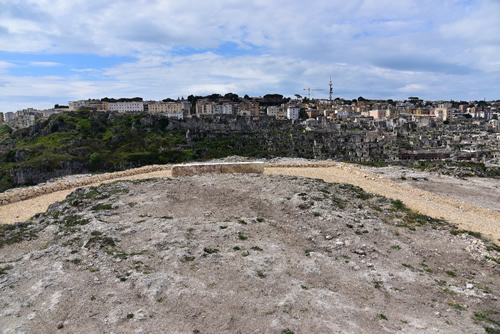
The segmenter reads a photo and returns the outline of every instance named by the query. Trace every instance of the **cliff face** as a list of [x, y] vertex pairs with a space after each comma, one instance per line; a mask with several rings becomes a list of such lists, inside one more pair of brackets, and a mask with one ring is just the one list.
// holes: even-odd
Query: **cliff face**
[[[335, 123], [325, 119], [301, 121], [277, 120], [271, 117], [218, 116], [173, 120], [159, 115], [86, 112], [76, 112], [56, 115], [44, 122], [36, 123], [32, 128], [0, 134], [0, 192], [15, 186], [43, 182], [53, 177], [78, 173], [114, 171], [154, 164], [162, 164], [206, 160], [234, 155], [261, 158], [288, 157], [374, 163], [404, 160], [437, 159], [444, 157], [460, 161], [459, 152], [462, 146], [446, 130], [433, 128], [432, 132], [405, 123], [398, 131], [388, 130], [386, 122], [377, 122], [367, 119], [362, 119], [351, 122]], [[478, 175], [491, 176], [500, 175], [500, 170], [487, 170], [483, 164], [462, 166], [469, 168], [465, 175]], [[480, 160], [487, 152], [478, 151], [468, 159]]]
[[235, 155], [264, 158], [280, 157], [294, 157], [351, 160], [355, 157], [363, 159], [371, 153], [371, 159], [381, 158], [383, 142], [373, 141], [368, 149], [359, 150], [359, 144], [367, 141], [365, 132], [340, 130], [339, 125], [327, 122], [316, 124], [312, 130], [308, 125], [288, 120], [278, 120], [268, 117], [257, 118], [226, 116], [180, 120], [171, 120], [158, 115], [137, 115], [109, 114], [90, 112], [79, 112], [57, 115], [44, 122], [37, 123], [32, 128], [20, 130], [0, 140], [0, 160], [2, 164], [0, 178], [0, 190], [5, 190], [13, 186], [39, 183], [58, 176], [96, 171], [113, 171], [153, 164], [175, 163], [193, 160], [203, 160]]

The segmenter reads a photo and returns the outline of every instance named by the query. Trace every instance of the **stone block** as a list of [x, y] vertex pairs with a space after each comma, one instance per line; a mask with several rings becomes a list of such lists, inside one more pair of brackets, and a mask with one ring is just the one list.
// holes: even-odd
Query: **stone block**
[[264, 172], [264, 162], [243, 162], [239, 163], [216, 163], [196, 164], [176, 165], [172, 166], [172, 177], [187, 176], [211, 173], [217, 174], [226, 173], [260, 173], [260, 174]]

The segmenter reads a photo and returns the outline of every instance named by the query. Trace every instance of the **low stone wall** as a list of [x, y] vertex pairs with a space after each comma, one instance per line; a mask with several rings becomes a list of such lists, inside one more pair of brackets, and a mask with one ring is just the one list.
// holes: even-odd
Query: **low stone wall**
[[152, 165], [143, 167], [116, 172], [100, 174], [85, 178], [40, 185], [17, 190], [9, 191], [0, 194], [0, 205], [5, 205], [21, 201], [27, 199], [58, 191], [81, 187], [91, 184], [114, 179], [135, 175], [170, 169], [172, 165]]
[[337, 163], [332, 161], [321, 161], [319, 162], [302, 162], [296, 163], [298, 162], [292, 163], [266, 163], [266, 167], [279, 168], [321, 168], [332, 167], [337, 165]]
[[[51, 193], [58, 191], [81, 187], [100, 182], [129, 176], [159, 171], [172, 169], [172, 175], [175, 176], [174, 167], [182, 167], [185, 173], [189, 170], [188, 165], [152, 165], [118, 172], [99, 174], [94, 176], [68, 181], [63, 181], [54, 183], [46, 184], [0, 193], [0, 206]], [[321, 162], [279, 163], [250, 162], [234, 163], [200, 164], [195, 166], [205, 166], [199, 168], [196, 174], [205, 173], [263, 173], [264, 166], [276, 168], [304, 168], [327, 167], [335, 166], [336, 162], [326, 161]], [[194, 174], [181, 174], [184, 175], [194, 175]]]
[[235, 163], [216, 163], [196, 164], [176, 165], [172, 167], [172, 176], [174, 177], [195, 175], [211, 173], [215, 174], [228, 173], [257, 173], [262, 174], [264, 171], [264, 162], [237, 162]]

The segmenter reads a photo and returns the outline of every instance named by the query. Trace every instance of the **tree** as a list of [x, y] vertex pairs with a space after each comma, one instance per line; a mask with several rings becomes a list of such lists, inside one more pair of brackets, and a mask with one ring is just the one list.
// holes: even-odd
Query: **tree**
[[265, 96], [264, 94], [264, 99], [276, 101], [282, 101], [283, 99], [283, 95], [279, 94], [266, 94]]
[[309, 117], [305, 108], [300, 108], [299, 115], [299, 119], [305, 120], [309, 118]]
[[101, 158], [99, 153], [95, 152], [91, 154], [89, 160], [89, 166], [91, 170], [95, 170], [99, 169], [99, 166], [101, 162]]
[[225, 93], [224, 98], [229, 99], [234, 102], [239, 102], [239, 96], [237, 94], [233, 93], [230, 93], [232, 92], [226, 94]]
[[302, 99], [302, 96], [298, 94], [294, 94], [294, 96], [298, 99]]
[[205, 98], [212, 100], [217, 100], [223, 97], [222, 96], [222, 95], [214, 93], [215, 94], [207, 95]]

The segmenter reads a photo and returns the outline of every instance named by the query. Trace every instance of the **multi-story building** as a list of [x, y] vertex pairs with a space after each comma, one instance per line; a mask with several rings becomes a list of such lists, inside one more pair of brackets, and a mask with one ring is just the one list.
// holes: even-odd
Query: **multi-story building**
[[167, 114], [168, 117], [183, 119], [184, 117], [183, 107], [181, 103], [179, 102], [156, 102], [154, 103], [148, 103], [147, 105], [147, 109], [150, 114], [157, 113]]
[[288, 106], [286, 112], [286, 118], [291, 119], [299, 119], [300, 109], [299, 107], [295, 106]]
[[14, 112], [6, 112], [4, 115], [4, 122], [7, 123], [8, 123], [13, 120], [16, 116]]
[[213, 114], [217, 114], [232, 115], [234, 114], [237, 108], [237, 104], [233, 103], [224, 103], [220, 104], [215, 104], [213, 107]]
[[78, 110], [82, 108], [86, 108], [93, 109], [101, 111], [107, 110], [106, 107], [105, 103], [98, 99], [87, 99], [89, 100], [69, 101], [69, 104], [68, 102], [69, 107], [68, 111], [74, 111]]
[[181, 103], [175, 102], [156, 102], [154, 103], [148, 103], [148, 112], [151, 113], [165, 113], [182, 114], [183, 112]]
[[266, 112], [268, 116], [272, 116], [276, 117], [278, 113], [282, 113], [282, 108], [279, 106], [269, 106], [271, 107], [267, 107]]
[[259, 102], [250, 101], [246, 101], [244, 102], [239, 104], [238, 107], [238, 114], [244, 116], [259, 116], [260, 114]]
[[111, 102], [104, 105], [108, 107], [104, 110], [119, 112], [121, 113], [132, 112], [143, 112], [144, 110], [144, 103], [141, 101], [132, 101], [128, 102]]
[[369, 116], [373, 117], [375, 119], [381, 119], [386, 117], [386, 110], [380, 110], [376, 109], [378, 110], [370, 110], [369, 112]]
[[451, 112], [451, 107], [441, 107], [441, 104], [438, 108], [434, 108], [433, 113], [436, 117], [436, 118], [446, 121], [450, 118]]
[[215, 102], [212, 101], [207, 99], [201, 99], [197, 101], [196, 105], [196, 109], [195, 111], [196, 115], [211, 115], [215, 112], [214, 111]]
[[191, 111], [191, 107], [192, 105], [190, 101], [182, 99], [181, 102], [180, 100], [182, 110], [185, 115], [189, 115]]

